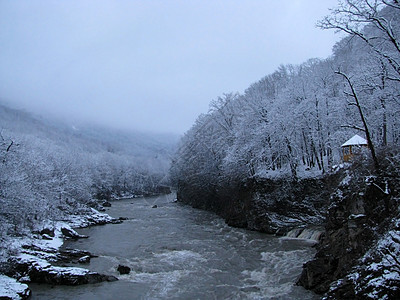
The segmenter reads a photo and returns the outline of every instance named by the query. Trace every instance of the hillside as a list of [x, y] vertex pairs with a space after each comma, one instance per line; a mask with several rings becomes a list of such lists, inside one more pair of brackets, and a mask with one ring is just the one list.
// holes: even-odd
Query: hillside
[[1, 235], [20, 235], [39, 226], [43, 222], [61, 218], [65, 214], [84, 212], [88, 204], [95, 205], [93, 199], [108, 199], [116, 197], [155, 193], [164, 185], [168, 185], [167, 173], [177, 137], [109, 129], [85, 125], [67, 124], [47, 118], [35, 116], [27, 112], [0, 105], [1, 153], [0, 172], [1, 230]]
[[[400, 77], [400, 6], [398, 1], [375, 1], [347, 0], [339, 2], [338, 7], [318, 25], [325, 29], [335, 29], [346, 33], [345, 37], [335, 45], [332, 56], [325, 59], [311, 59], [300, 65], [285, 65], [251, 85], [243, 94], [227, 93], [210, 102], [209, 112], [199, 116], [195, 123], [182, 139], [172, 164], [171, 177], [177, 188], [178, 200], [196, 207], [214, 211], [223, 216], [228, 224], [275, 234], [283, 235], [294, 229], [323, 226], [323, 237], [316, 259], [307, 265], [298, 283], [321, 294], [329, 291], [331, 299], [397, 298], [399, 285], [398, 240], [398, 175], [400, 135], [400, 104], [399, 99]], [[368, 147], [354, 146], [349, 161], [344, 161], [342, 145], [355, 134], [365, 137]], [[391, 245], [385, 253], [384, 245]], [[353, 172], [350, 178], [346, 177], [349, 172]], [[364, 273], [369, 279], [363, 281]]]

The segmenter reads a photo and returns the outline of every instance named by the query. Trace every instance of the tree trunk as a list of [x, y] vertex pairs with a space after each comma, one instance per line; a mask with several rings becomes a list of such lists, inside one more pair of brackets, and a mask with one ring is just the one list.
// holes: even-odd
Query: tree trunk
[[343, 76], [346, 80], [351, 90], [350, 96], [354, 97], [355, 103], [351, 103], [351, 105], [355, 105], [358, 109], [359, 114], [363, 125], [366, 136], [367, 141], [375, 167], [378, 171], [379, 167], [379, 163], [378, 160], [376, 156], [374, 145], [371, 138], [370, 134], [365, 117], [362, 110], [358, 97], [353, 84], [348, 76], [340, 71], [336, 71], [335, 73], [336, 73]]
[[385, 101], [382, 97], [380, 100], [381, 102], [381, 106], [383, 111], [382, 124], [382, 144], [383, 146], [387, 146], [387, 119], [386, 110]]

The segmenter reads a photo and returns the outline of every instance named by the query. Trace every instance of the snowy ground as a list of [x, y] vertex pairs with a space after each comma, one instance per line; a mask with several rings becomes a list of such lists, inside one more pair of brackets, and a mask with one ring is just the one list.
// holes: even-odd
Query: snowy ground
[[[354, 268], [353, 272], [347, 276], [346, 280], [352, 281], [355, 288], [356, 295], [370, 299], [395, 299], [400, 293], [400, 288], [398, 284], [400, 281], [400, 230], [400, 220], [397, 221], [394, 227], [398, 229], [391, 230], [380, 239], [375, 247], [372, 247], [360, 260], [360, 264]], [[333, 290], [342, 284], [340, 280], [332, 285]]]
[[7, 299], [21, 299], [29, 297], [30, 293], [30, 291], [28, 287], [28, 285], [18, 282], [17, 280], [4, 275], [0, 275], [0, 298], [4, 297]]
[[[71, 234], [77, 237], [82, 237], [72, 228], [80, 228], [94, 225], [119, 222], [108, 215], [93, 209], [90, 215], [70, 215], [67, 220], [54, 222], [52, 221], [42, 224], [41, 229], [49, 229], [51, 234], [37, 232], [25, 237], [10, 237], [2, 243], [8, 249], [3, 249], [0, 259], [2, 263], [11, 258], [15, 259], [20, 263], [25, 263], [41, 272], [43, 271], [62, 277], [76, 278], [80, 276], [96, 275], [88, 270], [81, 268], [68, 268], [52, 266], [51, 263], [57, 261], [59, 250], [67, 236]], [[30, 291], [27, 285], [5, 275], [0, 275], [0, 298], [5, 297], [12, 299], [24, 299], [29, 295]], [[30, 277], [23, 277], [18, 280], [25, 282], [30, 282]]]

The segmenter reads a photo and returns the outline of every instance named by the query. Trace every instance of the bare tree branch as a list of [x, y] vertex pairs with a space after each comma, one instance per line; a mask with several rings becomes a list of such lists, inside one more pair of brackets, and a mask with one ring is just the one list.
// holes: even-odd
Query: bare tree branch
[[353, 83], [346, 73], [344, 73], [339, 70], [339, 71], [334, 72], [339, 75], [340, 75], [345, 79], [349, 86], [351, 90], [351, 94], [354, 99], [356, 103], [361, 120], [363, 124], [367, 140], [367, 141], [374, 163], [376, 169], [379, 169], [379, 163], [375, 153], [375, 149], [370, 134], [366, 120], [359, 101], [358, 96]]
[[14, 143], [14, 141], [11, 141], [10, 145], [7, 147], [6, 152], [9, 152], [10, 150], [10, 149]]
[[[400, 62], [398, 56], [400, 53], [400, 45], [399, 38], [395, 32], [390, 20], [385, 17], [386, 11], [382, 13], [383, 8], [400, 9], [400, 5], [398, 1], [377, 0], [372, 2], [365, 0], [346, 0], [339, 3], [338, 7], [332, 10], [331, 15], [326, 17], [316, 25], [323, 29], [332, 29], [344, 32], [352, 36], [356, 36], [365, 42], [373, 51], [386, 60], [396, 73], [400, 76]], [[377, 36], [370, 36], [363, 26], [370, 25], [379, 30], [381, 34]], [[386, 44], [391, 44], [393, 47], [392, 52], [387, 50]]]
[[362, 128], [354, 125], [343, 125], [340, 127], [345, 128], [349, 128], [365, 132], [365, 129]]

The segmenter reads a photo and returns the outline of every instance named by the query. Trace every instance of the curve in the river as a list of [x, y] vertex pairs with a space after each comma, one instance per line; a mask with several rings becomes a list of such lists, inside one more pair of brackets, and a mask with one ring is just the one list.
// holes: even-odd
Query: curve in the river
[[[34, 299], [199, 299], [318, 299], [315, 295], [294, 284], [301, 271], [302, 264], [313, 256], [314, 251], [305, 240], [283, 239], [268, 235], [227, 226], [222, 219], [213, 214], [173, 202], [175, 194], [158, 197], [122, 200], [115, 202], [108, 212], [112, 217], [124, 217], [129, 218], [121, 224], [92, 227], [80, 230], [81, 234], [89, 235], [89, 239], [65, 242], [65, 247], [87, 250], [100, 257], [91, 259], [90, 264], [84, 266], [91, 270], [117, 276], [119, 281], [72, 287], [62, 286], [52, 287], [45, 285], [31, 285]], [[127, 275], [119, 275], [116, 268], [119, 264], [129, 266], [132, 271]], [[155, 203], [158, 208], [151, 208]]]

